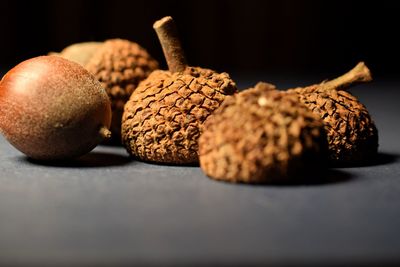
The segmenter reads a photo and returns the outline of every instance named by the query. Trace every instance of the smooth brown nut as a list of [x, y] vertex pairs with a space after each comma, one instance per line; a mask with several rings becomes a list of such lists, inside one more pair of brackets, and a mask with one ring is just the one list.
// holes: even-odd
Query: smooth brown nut
[[86, 70], [78, 64], [57, 56], [43, 56], [27, 60], [17, 65], [4, 76], [0, 84], [0, 129], [9, 142], [19, 150], [31, 158], [42, 160], [61, 160], [80, 156], [90, 151], [105, 138], [110, 136], [109, 128], [111, 120], [111, 110], [109, 98], [100, 83]]
[[99, 48], [102, 46], [103, 42], [84, 42], [82, 43], [78, 43], [70, 45], [62, 50], [60, 53], [50, 53], [50, 55], [57, 55], [72, 61], [80, 64], [84, 67], [90, 59], [91, 59], [93, 55], [97, 50]]

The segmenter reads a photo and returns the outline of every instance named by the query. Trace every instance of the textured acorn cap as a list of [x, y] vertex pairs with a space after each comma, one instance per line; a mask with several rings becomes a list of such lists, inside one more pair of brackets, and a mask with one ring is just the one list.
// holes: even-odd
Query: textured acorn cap
[[354, 164], [362, 162], [372, 158], [377, 154], [378, 144], [378, 131], [368, 111], [364, 105], [360, 103], [356, 97], [345, 91], [328, 90], [328, 91], [305, 92], [298, 95], [301, 102], [305, 104], [308, 108], [321, 117], [324, 121], [328, 139], [331, 162], [335, 164]]
[[226, 96], [236, 92], [236, 86], [227, 73], [217, 73], [211, 70], [194, 67], [188, 67], [182, 72], [172, 73], [168, 71], [154, 71], [134, 92], [126, 105], [122, 121], [122, 139], [128, 153], [142, 160], [162, 163], [183, 164], [198, 163], [198, 139], [200, 135], [200, 127], [205, 120], [222, 102]]
[[142, 160], [161, 163], [178, 164], [193, 164], [198, 163], [198, 140], [200, 133], [200, 127], [205, 120], [221, 103], [227, 95], [231, 95], [237, 91], [236, 86], [227, 73], [218, 73], [212, 70], [196, 67], [187, 66], [186, 59], [178, 36], [176, 27], [172, 17], [168, 16], [156, 21], [153, 26], [160, 41], [170, 71], [155, 71], [144, 81], [140, 85], [131, 96], [125, 107], [122, 122], [122, 140], [129, 154]]
[[359, 164], [367, 161], [376, 156], [378, 148], [378, 131], [366, 107], [354, 96], [344, 90], [356, 83], [372, 81], [370, 72], [362, 61], [354, 69], [342, 76], [334, 80], [327, 82], [302, 88], [296, 88], [287, 91], [290, 93], [297, 93], [300, 101], [316, 114], [320, 116], [324, 121], [328, 139], [330, 162], [333, 164]]
[[300, 103], [296, 95], [277, 91], [270, 85], [261, 83], [254, 88], [226, 98], [220, 107], [206, 121], [202, 127], [203, 131], [199, 140], [200, 167], [210, 178], [232, 182], [253, 183], [274, 183], [289, 182], [300, 177], [297, 175], [307, 167], [314, 168], [324, 162], [327, 147], [326, 138], [321, 119]]
[[144, 80], [153, 71], [158, 68], [158, 63], [151, 57], [147, 51], [136, 43], [120, 39], [112, 39], [106, 41], [98, 48], [85, 66], [87, 70], [93, 74], [102, 84], [106, 89], [107, 93], [111, 100], [113, 116], [112, 121], [111, 130], [114, 142], [120, 142], [121, 120], [124, 105], [132, 93], [136, 88], [140, 81]]

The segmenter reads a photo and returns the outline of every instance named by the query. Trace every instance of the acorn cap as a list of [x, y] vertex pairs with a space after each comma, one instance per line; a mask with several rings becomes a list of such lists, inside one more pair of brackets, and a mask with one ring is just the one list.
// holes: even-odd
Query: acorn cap
[[158, 63], [149, 55], [147, 51], [136, 43], [120, 39], [112, 39], [106, 41], [98, 48], [85, 66], [87, 70], [93, 74], [104, 86], [111, 101], [113, 114], [111, 129], [114, 142], [120, 142], [121, 124], [121, 119], [124, 105], [128, 100], [130, 96], [140, 82], [146, 78], [153, 71], [158, 68]]
[[354, 164], [361, 163], [370, 159], [376, 156], [378, 147], [378, 131], [365, 106], [358, 101], [356, 97], [345, 91], [329, 90], [325, 92], [318, 92], [302, 93], [298, 95], [301, 102], [305, 104], [308, 108], [321, 117], [324, 121], [328, 139], [331, 163], [336, 164]]
[[347, 73], [338, 78], [327, 82], [302, 88], [297, 88], [288, 90], [289, 93], [297, 93], [300, 101], [316, 114], [318, 114], [324, 121], [328, 139], [330, 159], [332, 164], [346, 165], [349, 164], [359, 164], [367, 161], [376, 156], [378, 148], [378, 131], [366, 107], [354, 96], [348, 92], [344, 91], [354, 84], [359, 83], [367, 82], [372, 80], [371, 73], [362, 61], [357, 66]]
[[234, 94], [237, 90], [236, 86], [227, 73], [218, 73], [214, 71], [197, 67], [188, 67], [183, 52], [172, 17], [165, 17], [154, 24], [168, 63], [169, 71], [155, 71], [144, 81], [136, 89], [125, 106], [122, 122], [122, 139], [128, 153], [142, 160], [162, 163], [179, 164], [192, 164], [198, 162], [198, 139], [200, 135], [200, 127], [207, 117], [220, 105], [227, 95]]
[[256, 88], [250, 89], [235, 95], [227, 97], [220, 107], [206, 121], [202, 127], [203, 131], [200, 137], [199, 143], [200, 165], [203, 171], [210, 177], [214, 179], [232, 182], [253, 183], [275, 183], [290, 182], [299, 178], [298, 172], [304, 171], [306, 167], [314, 168], [324, 162], [327, 147], [326, 138], [321, 119], [299, 102], [297, 96], [274, 90], [267, 84], [258, 84]]
[[205, 120], [222, 102], [226, 96], [236, 92], [236, 86], [227, 73], [217, 73], [211, 70], [194, 67], [188, 67], [184, 72], [172, 73], [168, 71], [155, 71], [137, 88], [126, 105], [122, 121], [122, 139], [128, 153], [145, 161], [179, 164], [198, 163], [198, 139], [200, 135], [200, 126]]

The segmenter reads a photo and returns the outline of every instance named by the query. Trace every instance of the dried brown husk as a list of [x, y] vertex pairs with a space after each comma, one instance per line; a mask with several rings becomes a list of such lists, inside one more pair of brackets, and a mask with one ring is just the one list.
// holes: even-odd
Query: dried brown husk
[[354, 96], [346, 90], [356, 83], [367, 82], [372, 80], [371, 73], [362, 61], [356, 67], [344, 75], [331, 81], [302, 88], [297, 88], [288, 90], [289, 93], [295, 93], [299, 96], [299, 100], [315, 113], [323, 119], [328, 138], [330, 162], [336, 165], [347, 165], [362, 164], [371, 160], [377, 155], [378, 145], [378, 131], [366, 107]]
[[142, 160], [162, 163], [179, 164], [193, 164], [198, 162], [198, 139], [200, 135], [200, 127], [208, 116], [222, 103], [226, 96], [236, 92], [236, 86], [227, 73], [218, 73], [214, 71], [197, 67], [187, 67], [183, 72], [155, 71], [137, 88], [126, 105], [122, 121], [122, 139], [128, 153]]
[[314, 168], [316, 171], [318, 166], [323, 166], [326, 158], [327, 146], [323, 123], [320, 118], [299, 102], [297, 95], [276, 91], [271, 85], [260, 84], [256, 87], [226, 98], [222, 105], [205, 122], [199, 142], [200, 164], [203, 171], [210, 177], [214, 179], [232, 182], [253, 183], [273, 183], [292, 182], [301, 177], [301, 173], [307, 168]]
[[112, 121], [111, 130], [114, 142], [120, 142], [121, 134], [121, 120], [124, 106], [133, 92], [141, 81], [147, 78], [150, 73], [158, 68], [158, 64], [145, 49], [136, 43], [127, 40], [119, 39], [112, 39], [104, 42], [102, 46], [98, 48], [92, 57], [85, 66], [102, 84], [106, 89], [107, 93], [111, 100], [113, 116]]

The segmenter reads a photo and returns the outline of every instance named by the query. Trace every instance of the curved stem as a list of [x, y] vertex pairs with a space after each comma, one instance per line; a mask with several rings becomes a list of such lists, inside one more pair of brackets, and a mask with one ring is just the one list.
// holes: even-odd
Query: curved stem
[[163, 52], [167, 62], [169, 70], [172, 72], [178, 72], [182, 71], [187, 67], [187, 63], [181, 43], [179, 39], [177, 31], [176, 26], [172, 17], [168, 16], [159, 20], [154, 23], [153, 27], [157, 34], [163, 50]]
[[351, 86], [356, 84], [368, 82], [372, 80], [372, 77], [370, 71], [364, 62], [359, 62], [353, 69], [341, 76], [337, 78], [330, 81], [321, 83], [319, 86], [319, 90], [328, 90], [332, 89], [339, 90], [343, 90], [348, 88]]

